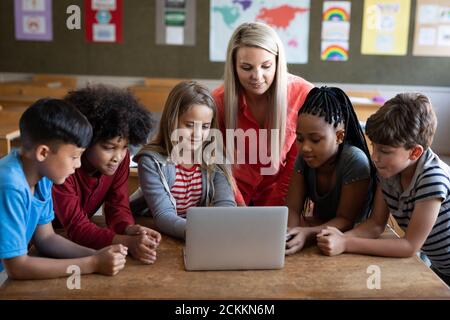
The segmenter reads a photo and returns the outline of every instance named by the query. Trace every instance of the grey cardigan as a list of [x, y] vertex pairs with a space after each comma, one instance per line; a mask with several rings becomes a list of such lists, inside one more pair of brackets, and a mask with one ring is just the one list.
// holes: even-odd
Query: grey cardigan
[[[175, 182], [176, 174], [176, 167], [174, 163], [169, 162], [167, 158], [156, 152], [148, 151], [141, 151], [135, 156], [133, 160], [138, 163], [138, 174], [141, 192], [133, 195], [134, 200], [131, 201], [131, 206], [133, 213], [139, 213], [147, 209], [153, 217], [156, 225], [159, 230], [168, 235], [184, 239], [185, 233], [186, 219], [178, 215], [176, 209], [176, 202], [170, 191]], [[231, 186], [222, 171], [217, 167], [212, 172], [202, 168], [202, 194], [200, 206], [205, 206], [228, 207], [236, 206], [234, 195]], [[210, 183], [207, 183], [209, 174], [211, 176]]]

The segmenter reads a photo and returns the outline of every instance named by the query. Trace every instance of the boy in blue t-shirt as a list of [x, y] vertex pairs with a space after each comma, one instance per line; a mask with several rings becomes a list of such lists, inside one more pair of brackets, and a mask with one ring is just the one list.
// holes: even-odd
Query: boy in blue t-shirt
[[[71, 105], [58, 99], [42, 99], [37, 101], [25, 111], [20, 120], [20, 130], [22, 145], [21, 150], [15, 150], [0, 160], [0, 238], [0, 272], [5, 270], [11, 279], [38, 279], [59, 277], [67, 275], [67, 268], [72, 265], [78, 266], [83, 274], [96, 272], [108, 275], [114, 275], [124, 268], [127, 248], [121, 245], [110, 246], [98, 251], [93, 250], [76, 244], [54, 233], [51, 222], [54, 217], [52, 198], [52, 183], [60, 184], [80, 166], [80, 156], [92, 138], [92, 129], [87, 119]], [[31, 240], [39, 253], [52, 258], [33, 257], [26, 254]]]

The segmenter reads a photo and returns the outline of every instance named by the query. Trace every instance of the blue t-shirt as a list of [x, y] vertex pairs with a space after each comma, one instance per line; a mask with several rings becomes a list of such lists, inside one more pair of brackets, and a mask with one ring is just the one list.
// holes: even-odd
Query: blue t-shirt
[[44, 177], [40, 179], [35, 188], [34, 195], [32, 194], [24, 173], [18, 150], [13, 150], [12, 152], [0, 160], [0, 270], [1, 272], [4, 268], [1, 259], [11, 258], [27, 254], [28, 250], [28, 245], [35, 231], [38, 224], [43, 225], [49, 223], [53, 220], [54, 216], [52, 200], [52, 183], [48, 178]]

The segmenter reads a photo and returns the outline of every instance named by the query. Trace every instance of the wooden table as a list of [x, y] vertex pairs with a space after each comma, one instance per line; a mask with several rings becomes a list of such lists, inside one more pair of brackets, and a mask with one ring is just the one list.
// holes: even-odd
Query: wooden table
[[[129, 257], [124, 270], [114, 277], [109, 277], [95, 274], [81, 276], [81, 289], [68, 290], [66, 278], [47, 280], [19, 281], [7, 280], [0, 289], [0, 299], [178, 299], [184, 300], [195, 299], [450, 299], [450, 289], [427, 267], [416, 257], [401, 259], [376, 257], [348, 254], [332, 257], [323, 256], [315, 246], [308, 248], [297, 254], [286, 257], [285, 267], [280, 270], [242, 271], [227, 271], [189, 272], [185, 271], [182, 255], [183, 242], [164, 236], [158, 252], [158, 261], [153, 265], [143, 265]], [[381, 272], [381, 289], [368, 289], [367, 282], [371, 274], [367, 274], [367, 267], [377, 265]], [[387, 231], [386, 236], [393, 236], [392, 231]]]

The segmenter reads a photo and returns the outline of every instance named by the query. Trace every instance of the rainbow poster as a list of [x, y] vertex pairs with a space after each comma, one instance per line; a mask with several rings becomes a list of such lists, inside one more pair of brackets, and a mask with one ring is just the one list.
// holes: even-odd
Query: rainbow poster
[[322, 31], [321, 36], [322, 40], [321, 55], [321, 59], [325, 61], [348, 61], [348, 54], [350, 26], [351, 1], [324, 1], [322, 15]]
[[323, 41], [322, 44], [321, 55], [321, 59], [325, 61], [347, 61], [349, 57], [348, 50], [348, 42], [343, 41], [341, 42], [333, 42]]
[[333, 3], [331, 3], [332, 6], [326, 9], [323, 13], [323, 21], [349, 21], [350, 19], [350, 14], [345, 8], [337, 6]]

